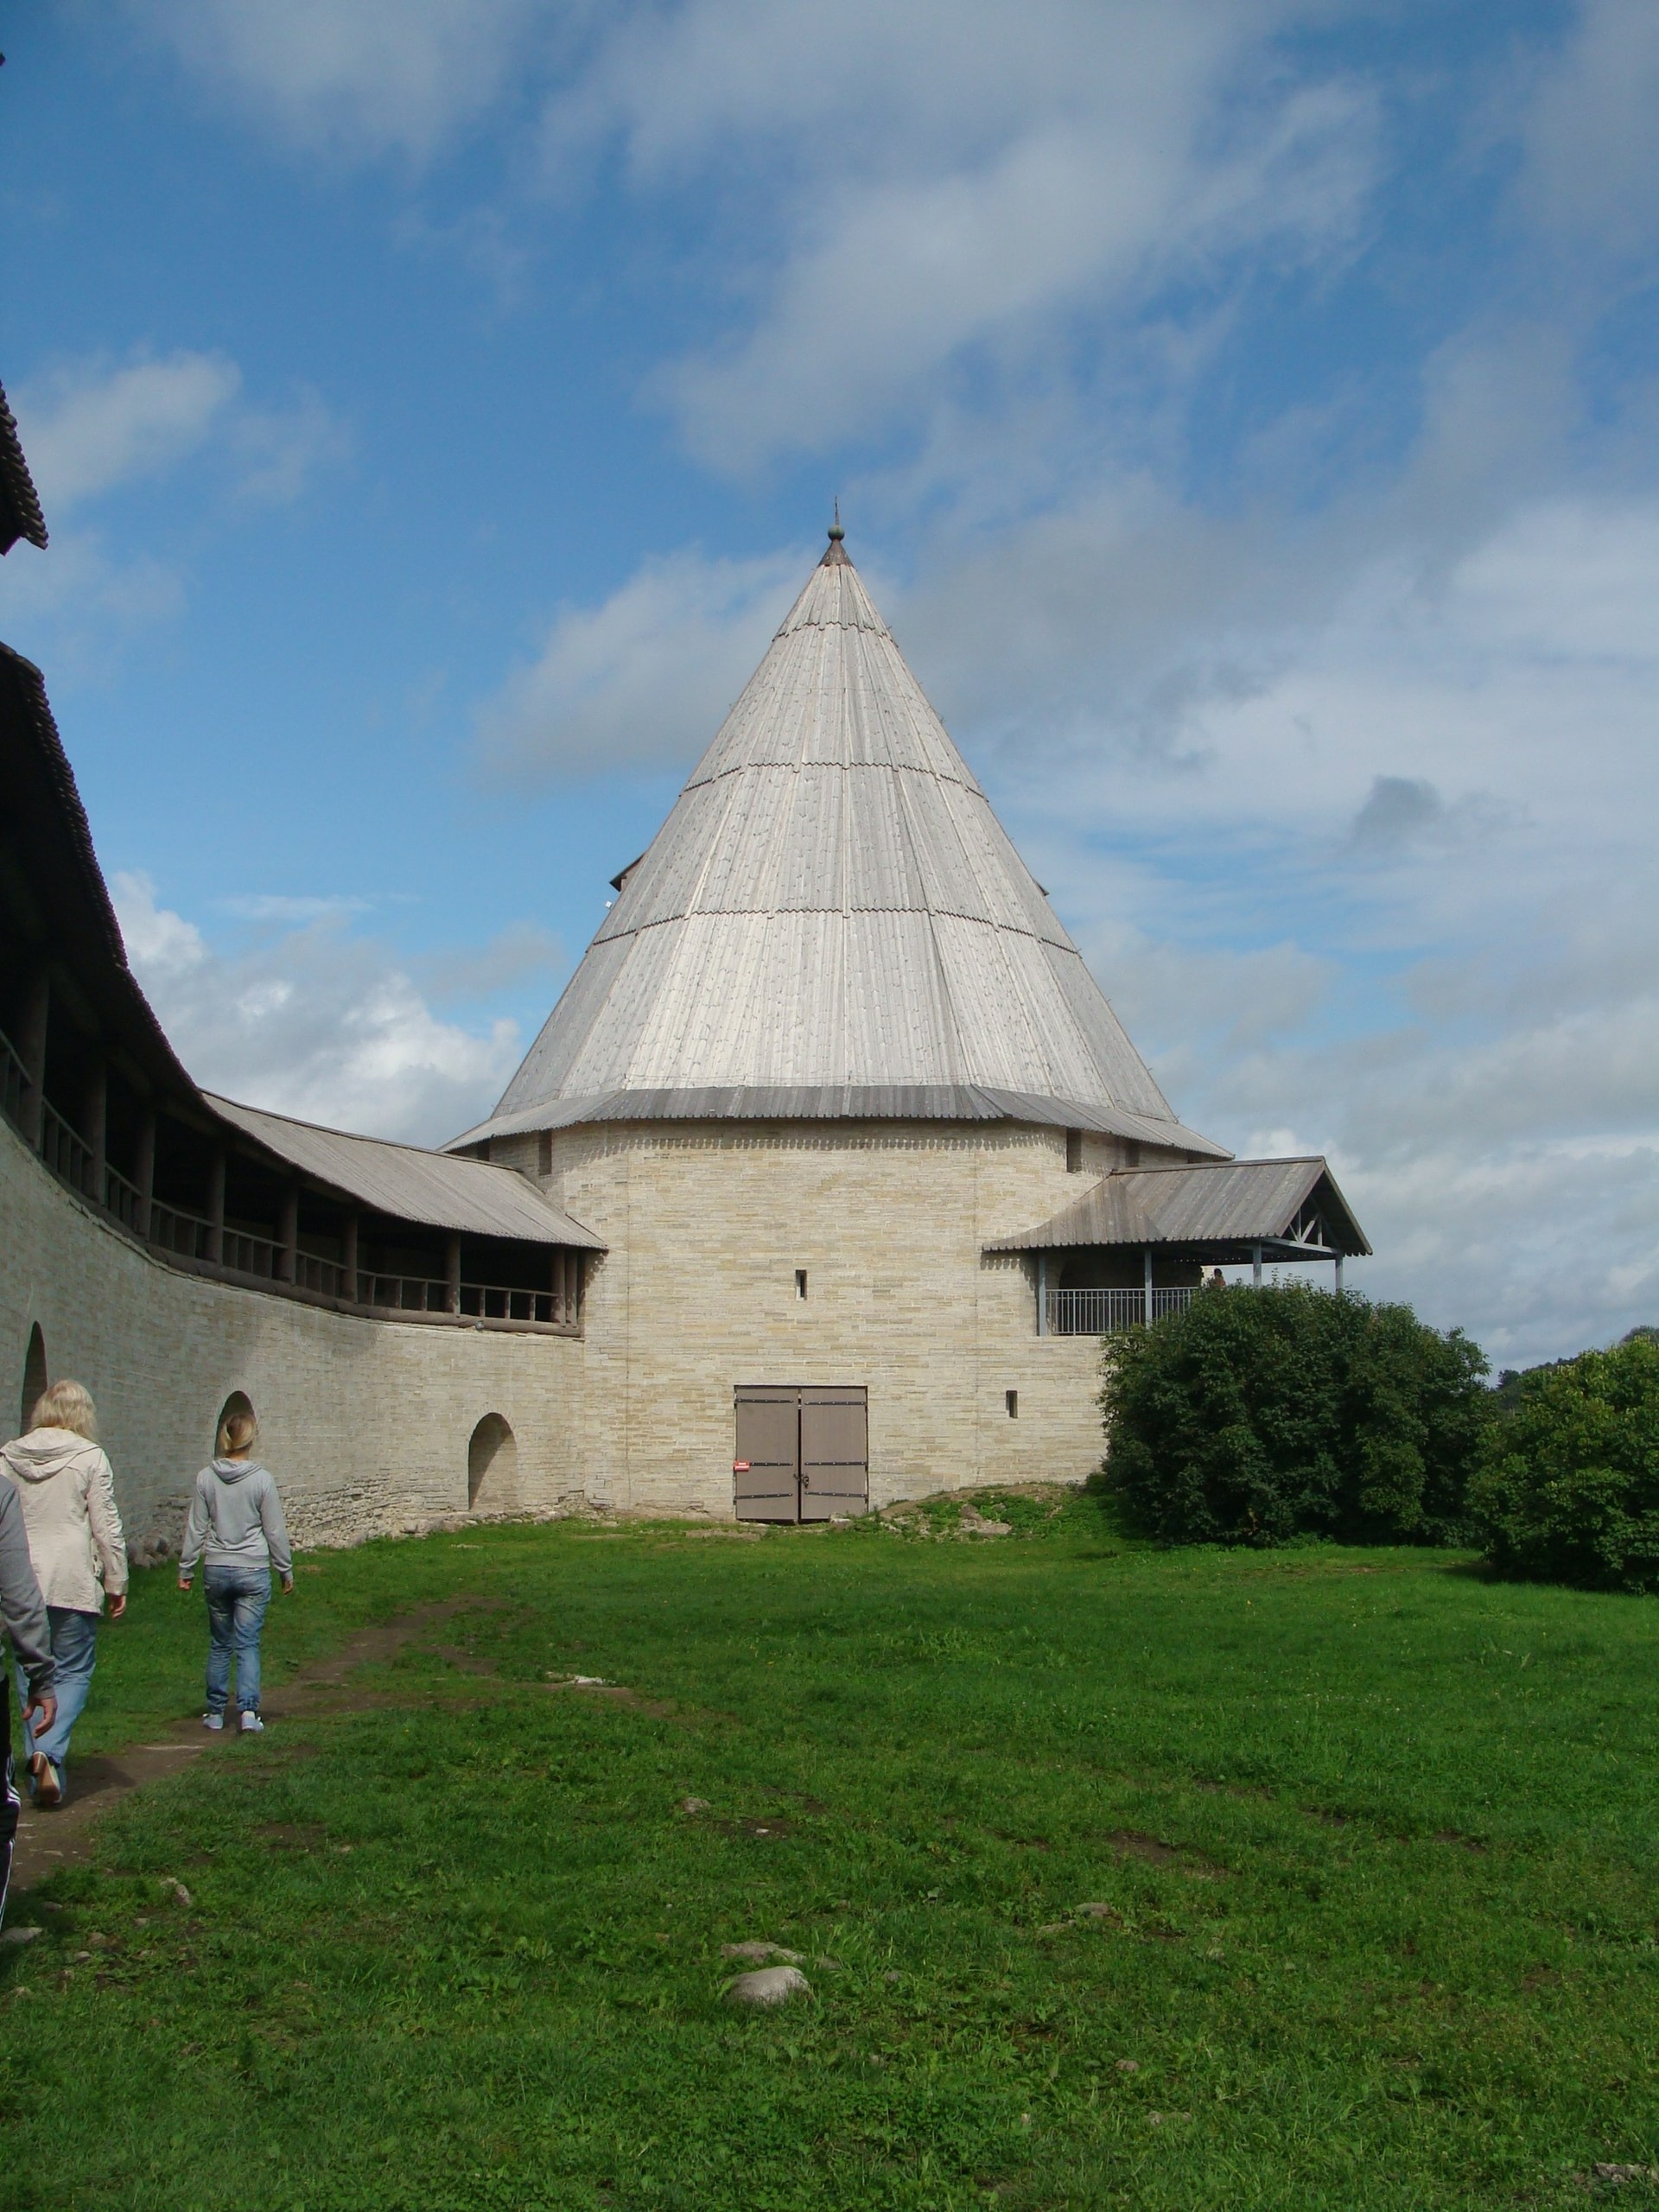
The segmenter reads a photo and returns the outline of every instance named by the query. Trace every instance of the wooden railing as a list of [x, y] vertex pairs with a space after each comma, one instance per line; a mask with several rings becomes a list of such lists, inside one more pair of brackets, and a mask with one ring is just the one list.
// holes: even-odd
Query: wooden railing
[[[446, 1280], [385, 1274], [361, 1268], [351, 1274], [341, 1262], [300, 1248], [290, 1254], [279, 1240], [212, 1221], [202, 1214], [144, 1194], [106, 1160], [100, 1168], [92, 1149], [51, 1103], [41, 1100], [38, 1157], [59, 1181], [101, 1208], [137, 1240], [164, 1255], [262, 1286], [276, 1284], [382, 1314], [418, 1313], [522, 1325], [575, 1328], [578, 1320], [579, 1254], [555, 1253], [556, 1286], [546, 1289], [461, 1282], [454, 1291]], [[0, 1031], [0, 1112], [24, 1136], [30, 1082], [25, 1064], [4, 1033]]]
[[21, 1130], [24, 1116], [24, 1102], [29, 1085], [27, 1067], [4, 1033], [0, 1033], [0, 1108], [10, 1121]]

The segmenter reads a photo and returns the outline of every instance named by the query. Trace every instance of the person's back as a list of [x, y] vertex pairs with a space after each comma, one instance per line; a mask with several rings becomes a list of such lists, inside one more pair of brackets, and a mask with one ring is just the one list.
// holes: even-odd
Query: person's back
[[285, 1593], [293, 1588], [291, 1550], [275, 1478], [251, 1453], [257, 1431], [251, 1414], [230, 1415], [220, 1434], [220, 1454], [196, 1477], [180, 1560], [179, 1587], [188, 1592], [200, 1559], [211, 1630], [204, 1724], [212, 1730], [222, 1729], [234, 1659], [242, 1730], [251, 1732], [264, 1727], [260, 1713], [260, 1637], [274, 1566]]
[[55, 1719], [50, 1728], [37, 1727], [25, 1745], [35, 1802], [49, 1808], [62, 1805], [72, 1731], [88, 1698], [96, 1662], [96, 1633], [107, 1594], [111, 1618], [120, 1619], [127, 1604], [128, 1564], [110, 1462], [98, 1440], [96, 1409], [88, 1389], [65, 1377], [49, 1385], [35, 1404], [29, 1431], [0, 1449], [0, 1467], [18, 1499], [34, 1572], [47, 1608], [58, 1700]]
[[[34, 1728], [48, 1729], [55, 1719], [54, 1671], [46, 1608], [31, 1564], [21, 1507], [13, 1484], [0, 1479], [0, 1619], [10, 1639], [15, 1660], [28, 1677], [22, 1713], [25, 1742], [30, 1741]], [[15, 1786], [10, 1735], [10, 1701], [0, 1669], [0, 1918], [3, 1917], [20, 1801]]]

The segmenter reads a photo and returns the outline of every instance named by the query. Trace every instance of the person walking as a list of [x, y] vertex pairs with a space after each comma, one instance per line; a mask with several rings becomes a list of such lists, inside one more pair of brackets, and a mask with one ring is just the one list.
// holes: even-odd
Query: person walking
[[[97, 1441], [96, 1410], [91, 1395], [82, 1383], [67, 1379], [51, 1384], [35, 1402], [29, 1432], [0, 1449], [0, 1464], [19, 1500], [32, 1567], [46, 1606], [55, 1675], [56, 1709], [52, 1725], [25, 1732], [25, 1752], [35, 1801], [46, 1808], [62, 1805], [71, 1732], [87, 1700], [96, 1662], [96, 1632], [107, 1595], [111, 1619], [120, 1619], [127, 1606], [128, 1561], [110, 1462]], [[20, 1703], [25, 1689], [24, 1668], [17, 1665]]]
[[252, 1454], [257, 1427], [251, 1413], [228, 1415], [219, 1433], [219, 1454], [196, 1478], [181, 1554], [178, 1580], [181, 1591], [189, 1591], [197, 1560], [201, 1560], [210, 1634], [203, 1724], [214, 1732], [223, 1729], [234, 1659], [242, 1732], [261, 1732], [260, 1636], [271, 1592], [270, 1572], [274, 1566], [285, 1595], [294, 1590], [291, 1551], [275, 1478]]
[[[26, 1742], [32, 1726], [48, 1732], [55, 1719], [54, 1663], [51, 1654], [47, 1610], [33, 1569], [21, 1504], [10, 1482], [0, 1481], [0, 1614], [16, 1660], [28, 1683], [22, 1713]], [[0, 1922], [3, 1917], [21, 1803], [15, 1780], [10, 1732], [10, 1696], [0, 1694]], [[4, 1690], [3, 1673], [0, 1671], [0, 1690]]]

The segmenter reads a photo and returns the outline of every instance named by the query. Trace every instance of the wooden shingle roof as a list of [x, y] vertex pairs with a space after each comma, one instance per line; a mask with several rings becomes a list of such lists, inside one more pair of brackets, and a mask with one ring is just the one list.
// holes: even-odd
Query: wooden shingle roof
[[721, 1116], [1009, 1117], [1105, 1129], [1190, 1152], [1221, 1151], [1179, 1123], [905, 661], [836, 534], [645, 855], [618, 878], [619, 895], [563, 995], [489, 1121], [455, 1141], [601, 1119]]
[[21, 538], [44, 550], [48, 543], [48, 531], [36, 491], [22, 447], [16, 422], [6, 400], [3, 388], [0, 386], [0, 555], [8, 552]]

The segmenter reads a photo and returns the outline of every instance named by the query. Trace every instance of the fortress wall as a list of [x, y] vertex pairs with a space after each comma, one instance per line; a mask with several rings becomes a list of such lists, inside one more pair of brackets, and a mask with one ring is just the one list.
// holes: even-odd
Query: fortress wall
[[[862, 1383], [868, 1391], [871, 1503], [878, 1505], [946, 1487], [1087, 1478], [1102, 1458], [1096, 1340], [1037, 1337], [1033, 1262], [1018, 1255], [984, 1255], [984, 1243], [1042, 1220], [1074, 1198], [1090, 1178], [1066, 1173], [1063, 1129], [952, 1123], [630, 1123], [558, 1131], [552, 1139], [551, 1193], [611, 1248], [589, 1265], [586, 1311], [588, 1493], [624, 1510], [732, 1513], [733, 1388], [755, 1382]], [[534, 1138], [510, 1163], [535, 1172]], [[796, 1269], [808, 1271], [808, 1297], [796, 1297]], [[1007, 1390], [1018, 1391], [1018, 1418], [1007, 1414]], [[1096, 1177], [1113, 1161], [1086, 1160]]]
[[516, 1475], [510, 1490], [481, 1494], [480, 1510], [553, 1510], [582, 1488], [583, 1348], [579, 1340], [540, 1334], [365, 1319], [181, 1273], [150, 1257], [60, 1185], [3, 1121], [0, 1127], [0, 1425], [15, 1433], [31, 1325], [42, 1328], [51, 1376], [80, 1378], [93, 1393], [130, 1539], [164, 1533], [176, 1544], [191, 1478], [211, 1452], [217, 1414], [232, 1390], [246, 1391], [261, 1421], [261, 1452], [277, 1474], [296, 1541], [337, 1543], [467, 1507], [467, 1445], [474, 1425], [487, 1412], [503, 1415], [516, 1435]]

